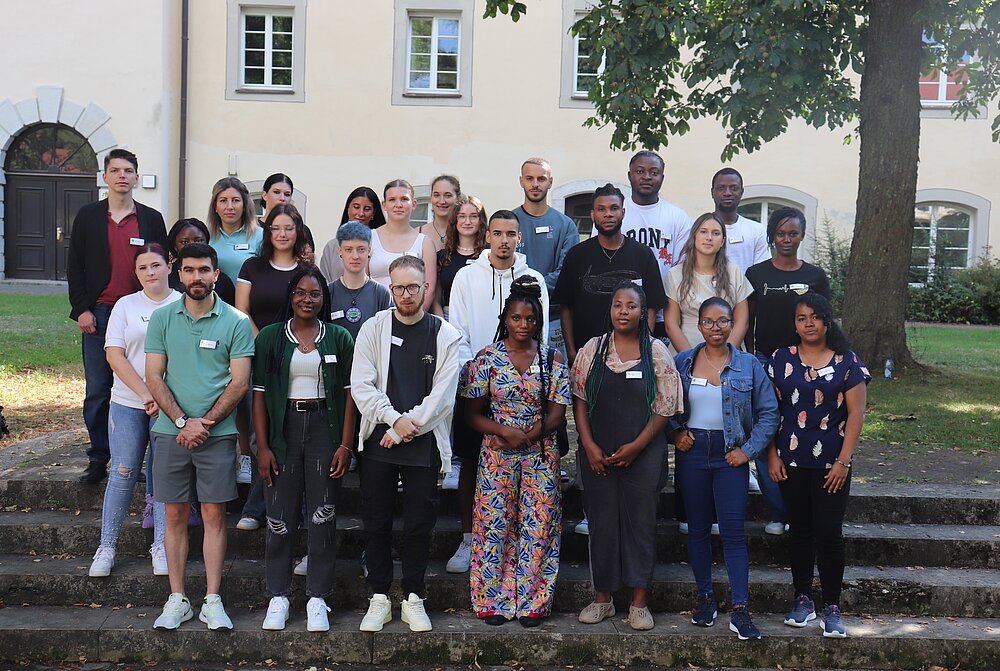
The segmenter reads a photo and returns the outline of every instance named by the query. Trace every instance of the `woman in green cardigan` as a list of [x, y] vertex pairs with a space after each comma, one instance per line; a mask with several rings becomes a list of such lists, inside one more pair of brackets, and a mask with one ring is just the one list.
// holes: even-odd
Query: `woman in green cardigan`
[[253, 376], [253, 420], [257, 438], [259, 474], [266, 485], [265, 494], [267, 521], [265, 577], [268, 590], [273, 595], [262, 625], [265, 630], [282, 630], [289, 617], [288, 597], [292, 588], [292, 552], [305, 498], [309, 561], [306, 582], [308, 631], [328, 631], [329, 625], [325, 598], [332, 592], [336, 546], [336, 503], [342, 477], [350, 462], [356, 414], [349, 387], [354, 344], [347, 330], [319, 318], [330, 312], [327, 283], [315, 265], [300, 269], [290, 280], [285, 319], [262, 329], [256, 340]]

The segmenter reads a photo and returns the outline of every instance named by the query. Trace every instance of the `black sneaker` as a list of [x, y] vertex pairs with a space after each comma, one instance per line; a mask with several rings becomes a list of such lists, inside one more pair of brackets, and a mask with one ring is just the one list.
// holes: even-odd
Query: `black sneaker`
[[717, 602], [711, 594], [706, 595], [699, 595], [696, 607], [692, 616], [691, 623], [697, 626], [711, 627], [714, 623], [714, 621], [717, 616]]
[[731, 612], [730, 630], [737, 634], [739, 640], [761, 639], [762, 635], [753, 623], [747, 608], [742, 606], [734, 608]]

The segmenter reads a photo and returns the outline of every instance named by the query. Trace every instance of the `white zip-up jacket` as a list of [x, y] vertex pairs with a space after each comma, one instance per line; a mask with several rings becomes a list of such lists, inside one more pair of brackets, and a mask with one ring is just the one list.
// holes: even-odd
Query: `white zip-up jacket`
[[441, 461], [441, 473], [451, 470], [451, 426], [460, 369], [458, 354], [460, 335], [458, 331], [438, 316], [427, 313], [429, 317], [442, 321], [437, 336], [437, 360], [431, 391], [418, 406], [400, 411], [393, 407], [385, 391], [391, 351], [392, 322], [395, 309], [389, 309], [377, 313], [362, 325], [355, 343], [351, 375], [351, 394], [360, 411], [359, 452], [364, 449], [364, 441], [371, 435], [378, 424], [388, 424], [387, 432], [397, 444], [402, 441], [392, 426], [403, 415], [421, 424], [417, 430], [418, 436], [433, 431]]
[[515, 253], [513, 267], [503, 270], [495, 269], [490, 262], [490, 249], [484, 249], [476, 261], [457, 271], [450, 294], [449, 321], [461, 334], [459, 358], [462, 364], [470, 360], [483, 348], [493, 343], [499, 323], [499, 316], [515, 279], [524, 275], [534, 276], [540, 282], [543, 325], [542, 330], [543, 345], [548, 343], [548, 325], [549, 297], [544, 278], [540, 273], [529, 267], [523, 254]]

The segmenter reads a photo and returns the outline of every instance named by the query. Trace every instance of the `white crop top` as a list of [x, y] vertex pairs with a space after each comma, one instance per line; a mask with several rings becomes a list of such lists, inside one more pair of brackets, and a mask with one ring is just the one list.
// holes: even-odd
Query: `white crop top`
[[312, 399], [325, 398], [325, 390], [321, 372], [321, 356], [317, 348], [308, 353], [304, 353], [296, 347], [292, 355], [289, 366], [289, 376], [288, 399]]
[[388, 288], [390, 283], [389, 276], [389, 266], [396, 259], [404, 255], [408, 255], [422, 258], [422, 245], [426, 236], [422, 233], [418, 233], [412, 245], [408, 250], [401, 252], [394, 252], [386, 250], [381, 243], [378, 228], [372, 234], [372, 247], [369, 265], [369, 274], [371, 279]]

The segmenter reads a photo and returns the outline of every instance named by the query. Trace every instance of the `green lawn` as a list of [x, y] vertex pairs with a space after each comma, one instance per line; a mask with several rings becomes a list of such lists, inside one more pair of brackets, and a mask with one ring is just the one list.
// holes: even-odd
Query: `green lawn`
[[0, 294], [0, 375], [5, 375], [16, 369], [56, 367], [79, 362], [81, 355], [81, 338], [78, 327], [68, 316], [70, 308], [66, 295], [28, 295]]

